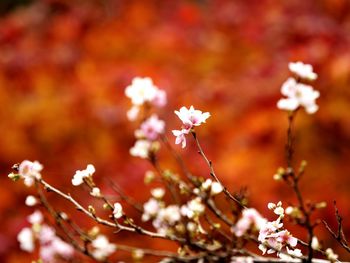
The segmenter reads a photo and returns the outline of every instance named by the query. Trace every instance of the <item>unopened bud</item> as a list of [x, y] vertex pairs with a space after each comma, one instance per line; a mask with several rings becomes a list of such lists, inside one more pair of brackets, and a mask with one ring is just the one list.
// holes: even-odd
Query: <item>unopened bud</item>
[[8, 173], [8, 178], [9, 178], [13, 181], [15, 182], [19, 180], [21, 176], [19, 175], [21, 174], [14, 173], [10, 173], [9, 175]]
[[323, 201], [324, 202], [320, 202], [316, 204], [315, 203], [315, 208], [319, 209], [323, 209], [323, 208], [327, 207], [327, 203]]
[[144, 256], [144, 251], [141, 249], [136, 249], [132, 251], [132, 258], [137, 261], [142, 260]]
[[91, 205], [88, 206], [88, 211], [93, 215], [95, 216], [96, 212], [93, 206]]

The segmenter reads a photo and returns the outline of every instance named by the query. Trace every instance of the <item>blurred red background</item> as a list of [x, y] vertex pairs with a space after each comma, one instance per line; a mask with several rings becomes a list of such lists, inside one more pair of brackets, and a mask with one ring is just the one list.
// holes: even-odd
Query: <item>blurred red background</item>
[[[51, 183], [73, 194], [80, 195], [83, 191], [73, 188], [70, 181], [76, 170], [85, 168], [87, 163], [93, 163], [97, 170], [95, 178], [103, 190], [111, 193], [106, 178], [118, 182], [128, 194], [144, 202], [150, 195], [142, 182], [145, 171], [151, 168], [146, 161], [130, 157], [128, 151], [134, 142], [133, 131], [138, 127], [126, 120], [126, 112], [130, 105], [124, 94], [124, 90], [134, 76], [151, 76], [158, 87], [168, 92], [169, 103], [159, 115], [167, 121], [168, 136], [173, 140], [170, 130], [181, 126], [173, 111], [184, 105], [211, 112], [212, 116], [199, 131], [199, 137], [208, 156], [213, 160], [217, 173], [233, 192], [248, 186], [251, 205], [257, 207], [266, 217], [273, 218], [266, 208], [267, 202], [280, 200], [295, 201], [293, 193], [280, 182], [273, 181], [272, 177], [278, 167], [284, 165], [284, 146], [286, 139], [287, 115], [276, 108], [276, 102], [280, 97], [280, 86], [289, 75], [287, 62], [300, 60], [312, 64], [319, 76], [314, 85], [322, 94], [317, 102], [321, 109], [314, 115], [299, 114], [295, 125], [296, 139], [296, 163], [305, 158], [309, 163], [302, 185], [306, 198], [313, 201], [327, 201], [328, 207], [317, 215], [336, 226], [332, 204], [335, 199], [344, 219], [346, 237], [350, 232], [349, 188], [350, 118], [350, 2], [346, 0], [281, 1], [259, 0], [135, 1], [102, 0], [96, 1], [43, 0], [26, 2], [17, 6], [3, 4], [0, 20], [0, 170], [0, 254], [1, 262], [28, 262], [31, 256], [19, 250], [15, 236], [26, 223], [25, 217], [33, 210], [24, 206], [25, 196], [34, 191], [6, 178], [12, 165], [25, 159], [38, 160], [45, 166], [43, 176]], [[177, 147], [196, 175], [209, 176], [192, 142], [184, 151]], [[170, 244], [123, 234], [110, 237], [116, 242], [163, 248]], [[327, 246], [333, 246], [343, 259], [350, 259], [335, 243], [321, 224], [316, 230]], [[163, 166], [177, 169], [174, 162], [164, 153]], [[61, 201], [49, 194], [50, 201], [60, 206]], [[79, 221], [87, 226], [92, 225], [88, 218]], [[121, 253], [117, 258], [125, 260], [127, 254]], [[86, 193], [85, 203], [93, 202]]]

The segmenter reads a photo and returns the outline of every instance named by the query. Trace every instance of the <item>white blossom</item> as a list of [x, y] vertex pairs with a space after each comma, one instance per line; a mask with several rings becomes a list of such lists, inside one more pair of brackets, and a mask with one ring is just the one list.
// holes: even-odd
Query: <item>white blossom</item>
[[190, 129], [194, 126], [200, 126], [203, 122], [204, 124], [209, 117], [210, 117], [210, 113], [208, 112], [203, 113], [202, 111], [194, 109], [194, 107], [190, 106], [189, 110], [185, 107], [181, 107], [179, 111], [175, 111], [175, 114], [179, 117], [183, 124], [185, 129]]
[[30, 228], [26, 227], [21, 230], [17, 236], [17, 239], [20, 244], [20, 248], [24, 251], [30, 252], [34, 252], [33, 251], [35, 247], [34, 238], [32, 230]]
[[204, 213], [205, 209], [205, 207], [201, 201], [201, 198], [198, 197], [191, 200], [181, 207], [181, 214], [189, 218], [194, 218]]
[[238, 221], [234, 227], [232, 228], [232, 232], [238, 237], [242, 236], [252, 227], [257, 230], [259, 230], [266, 224], [267, 220], [261, 216], [259, 212], [256, 209], [252, 208], [247, 208], [242, 211], [242, 216]]
[[127, 116], [129, 120], [136, 120], [138, 116], [141, 106], [146, 103], [159, 107], [163, 107], [167, 103], [167, 99], [165, 91], [161, 90], [153, 84], [152, 78], [147, 77], [143, 78], [139, 77], [135, 77], [132, 81], [132, 84], [128, 86], [125, 90], [125, 95], [130, 98], [133, 105], [131, 109], [128, 111]]
[[163, 188], [157, 187], [159, 188], [155, 188], [151, 190], [151, 193], [153, 197], [157, 199], [161, 199], [164, 195], [165, 194], [165, 190]]
[[29, 222], [34, 225], [34, 224], [38, 224], [42, 223], [43, 219], [43, 215], [42, 214], [39, 210], [35, 210], [32, 214], [27, 217], [28, 222]]
[[303, 64], [305, 63], [298, 61], [300, 62], [293, 62], [289, 63], [289, 70], [293, 73], [297, 75], [298, 77], [309, 80], [313, 80], [317, 79], [317, 74], [313, 72], [313, 68], [312, 65], [308, 64]]
[[114, 203], [114, 207], [113, 214], [114, 218], [118, 219], [122, 217], [123, 215], [123, 209], [121, 204], [119, 203]]
[[159, 204], [157, 200], [153, 198], [151, 198], [143, 205], [143, 209], [144, 211], [142, 217], [142, 221], [147, 221], [152, 217], [156, 216], [160, 209], [160, 208]]
[[293, 111], [300, 107], [304, 107], [307, 113], [311, 114], [315, 113], [318, 109], [315, 100], [320, 96], [319, 92], [314, 90], [312, 86], [306, 85], [298, 82], [293, 78], [288, 78], [286, 82], [282, 85], [281, 89], [281, 93], [288, 98], [283, 98], [278, 101], [277, 106], [280, 109], [289, 111]]
[[91, 176], [95, 173], [95, 168], [92, 164], [88, 164], [86, 169], [84, 170], [77, 170], [74, 176], [73, 175], [72, 184], [75, 186], [81, 185], [84, 181], [84, 178]]
[[101, 192], [99, 188], [97, 187], [93, 187], [90, 193], [90, 195], [96, 197], [100, 197], [101, 196]]
[[320, 248], [320, 245], [317, 237], [315, 235], [312, 239], [311, 245], [312, 249], [316, 250]]
[[130, 153], [132, 156], [139, 157], [144, 159], [148, 158], [149, 154], [149, 151], [151, 147], [151, 143], [150, 141], [141, 139], [136, 141], [134, 146], [130, 149]]
[[334, 252], [331, 248], [327, 248], [325, 252], [328, 260], [332, 262], [333, 262], [337, 261], [338, 257], [338, 255], [334, 253]]
[[34, 196], [30, 195], [26, 197], [25, 204], [28, 206], [35, 206], [38, 202], [38, 201]]
[[92, 255], [98, 260], [103, 260], [107, 258], [110, 255], [115, 252], [116, 248], [116, 245], [110, 243], [106, 236], [99, 234], [91, 243], [91, 244], [94, 249], [92, 252]]
[[19, 175], [24, 178], [24, 184], [29, 187], [33, 185], [35, 179], [39, 179], [41, 178], [41, 174], [40, 173], [43, 168], [43, 166], [37, 161], [32, 162], [27, 160], [23, 160], [19, 166], [18, 171]]

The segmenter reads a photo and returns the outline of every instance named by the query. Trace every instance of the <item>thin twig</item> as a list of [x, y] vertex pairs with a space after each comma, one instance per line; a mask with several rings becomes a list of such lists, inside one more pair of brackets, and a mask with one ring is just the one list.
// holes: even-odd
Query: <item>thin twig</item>
[[194, 131], [190, 131], [193, 136], [197, 145], [199, 154], [201, 155], [207, 164], [210, 170], [210, 174], [214, 179], [217, 182], [223, 187], [223, 191], [228, 198], [237, 203], [240, 207], [245, 208], [246, 208], [238, 199], [233, 196], [221, 182], [215, 173], [212, 162], [208, 159], [203, 150], [200, 144], [196, 134]]
[[350, 247], [346, 239], [343, 231], [342, 220], [343, 220], [339, 213], [339, 211], [336, 205], [336, 202], [334, 201], [335, 214], [338, 226], [337, 227], [337, 233], [334, 232], [327, 223], [327, 222], [323, 220], [323, 224], [324, 224], [326, 228], [337, 242], [349, 253], [350, 253]]

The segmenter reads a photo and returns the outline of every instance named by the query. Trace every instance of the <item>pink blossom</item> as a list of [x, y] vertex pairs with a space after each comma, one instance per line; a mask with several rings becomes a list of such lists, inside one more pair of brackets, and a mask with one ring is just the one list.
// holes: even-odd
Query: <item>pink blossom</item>
[[247, 208], [249, 209], [244, 209], [242, 212], [242, 218], [238, 220], [236, 224], [232, 229], [233, 233], [237, 236], [239, 237], [244, 235], [252, 226], [259, 230], [264, 226], [267, 221], [265, 218], [263, 218], [257, 210], [253, 208]]
[[131, 109], [128, 111], [127, 116], [129, 120], [136, 120], [140, 111], [140, 107], [146, 103], [158, 107], [162, 107], [166, 105], [167, 101], [166, 91], [161, 90], [156, 86], [153, 83], [152, 79], [148, 77], [143, 78], [139, 77], [135, 77], [132, 81], [132, 84], [127, 87], [125, 91], [125, 95], [130, 98], [133, 105]]
[[39, 179], [41, 178], [41, 174], [40, 173], [43, 168], [43, 167], [40, 163], [36, 161], [32, 162], [27, 160], [24, 160], [19, 166], [18, 172], [24, 179], [24, 184], [29, 187], [30, 186], [32, 186], [34, 182], [34, 179]]
[[180, 144], [181, 142], [182, 148], [184, 148], [186, 147], [186, 139], [185, 135], [189, 133], [189, 130], [185, 129], [181, 129], [183, 130], [172, 130], [173, 135], [176, 136], [175, 144]]
[[152, 101], [153, 104], [158, 107], [164, 107], [167, 103], [167, 96], [165, 91], [164, 90], [160, 90], [158, 89], [156, 94], [153, 100]]
[[278, 232], [273, 236], [275, 236], [277, 241], [282, 243], [286, 243], [290, 245], [291, 247], [295, 247], [296, 246], [298, 241], [297, 238], [293, 237], [290, 233], [290, 232], [286, 230], [281, 230], [283, 231]]
[[32, 213], [32, 214], [27, 217], [28, 222], [30, 222], [32, 224], [39, 224], [43, 221], [43, 217], [42, 213], [38, 210], [34, 210], [36, 211]]
[[209, 112], [201, 113], [203, 112], [199, 110], [195, 110], [193, 106], [189, 106], [191, 107], [188, 109], [185, 107], [180, 108], [180, 110], [179, 111], [175, 111], [175, 113], [180, 119], [183, 123], [185, 129], [190, 129], [194, 126], [198, 126], [206, 122], [206, 118], [207, 120], [210, 116], [210, 114]]
[[164, 133], [165, 124], [163, 120], [160, 120], [156, 114], [153, 114], [153, 115], [141, 124], [141, 129], [137, 131], [136, 130], [137, 137], [144, 137], [148, 140], [153, 141], [157, 139], [160, 134]]

